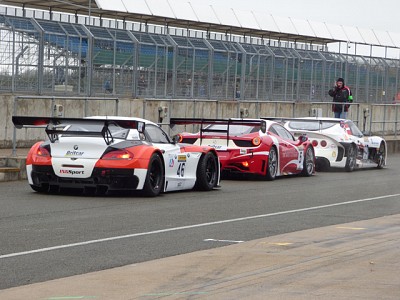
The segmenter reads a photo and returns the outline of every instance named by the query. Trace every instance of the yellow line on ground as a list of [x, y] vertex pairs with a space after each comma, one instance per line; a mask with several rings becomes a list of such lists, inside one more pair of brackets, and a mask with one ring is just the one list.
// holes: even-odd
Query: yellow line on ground
[[268, 243], [272, 245], [283, 246], [287, 246], [292, 244], [294, 243], [284, 242], [278, 242], [274, 243]]
[[335, 227], [339, 229], [343, 229], [358, 230], [365, 230], [366, 228], [351, 227]]

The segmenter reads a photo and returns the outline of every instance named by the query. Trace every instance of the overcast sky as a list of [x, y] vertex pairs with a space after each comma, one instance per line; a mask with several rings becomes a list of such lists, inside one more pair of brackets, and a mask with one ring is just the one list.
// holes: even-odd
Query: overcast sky
[[222, 6], [244, 10], [250, 10], [263, 11], [278, 16], [317, 21], [340, 25], [344, 25], [355, 26], [368, 29], [373, 29], [394, 32], [400, 32], [400, 0], [335, 0], [331, 1], [321, 0], [189, 0], [193, 3], [208, 4]]

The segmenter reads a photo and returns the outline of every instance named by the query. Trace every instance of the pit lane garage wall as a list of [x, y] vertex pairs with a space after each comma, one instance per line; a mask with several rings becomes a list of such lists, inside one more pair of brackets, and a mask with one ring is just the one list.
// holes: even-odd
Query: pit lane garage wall
[[[169, 124], [169, 117], [221, 118], [237, 117], [242, 118], [275, 117], [303, 117], [310, 116], [333, 117], [331, 110], [331, 102], [300, 102], [278, 101], [199, 100], [153, 99], [112, 98], [108, 99], [67, 97], [15, 96], [16, 95], [0, 95], [0, 148], [12, 148], [14, 139], [17, 148], [30, 147], [36, 141], [45, 138], [44, 130], [31, 128], [15, 131], [11, 119], [12, 115], [41, 116], [80, 117], [98, 115], [112, 115], [141, 117], [162, 124]], [[353, 103], [349, 110], [348, 118], [356, 122], [361, 130], [367, 133], [384, 136], [388, 140], [397, 140], [400, 133], [400, 115], [399, 111], [400, 105], [388, 104]], [[166, 125], [165, 130], [171, 134], [175, 134]], [[392, 150], [397, 151], [397, 143]]]

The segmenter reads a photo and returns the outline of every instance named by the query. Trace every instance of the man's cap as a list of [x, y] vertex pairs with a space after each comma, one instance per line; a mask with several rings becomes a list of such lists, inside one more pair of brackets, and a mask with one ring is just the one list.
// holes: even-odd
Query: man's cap
[[338, 78], [336, 82], [340, 82], [344, 83], [344, 79], [342, 78]]

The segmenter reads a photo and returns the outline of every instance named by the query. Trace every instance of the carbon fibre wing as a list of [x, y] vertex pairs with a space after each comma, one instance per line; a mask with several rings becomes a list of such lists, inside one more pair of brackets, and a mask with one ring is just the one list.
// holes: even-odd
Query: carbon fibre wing
[[[229, 130], [231, 125], [259, 126], [264, 133], [266, 130], [266, 124], [264, 120], [258, 119], [242, 119], [238, 118], [220, 119], [191, 118], [170, 118], [170, 127], [172, 128], [176, 125], [190, 125], [197, 124], [201, 126], [199, 131], [200, 135], [200, 145], [203, 138], [203, 133], [208, 132], [225, 133], [227, 137], [227, 144], [229, 141]], [[208, 125], [222, 125], [226, 125], [226, 129], [217, 129], [209, 128]], [[204, 125], [207, 125], [205, 128]]]
[[[102, 136], [108, 146], [114, 141], [114, 139], [108, 125], [112, 124], [125, 129], [136, 129], [140, 132], [143, 132], [145, 128], [145, 123], [137, 120], [125, 120], [109, 118], [67, 118], [45, 117], [23, 116], [13, 116], [12, 121], [15, 127], [19, 129], [28, 127], [45, 127], [45, 131], [49, 139], [53, 143], [57, 140], [60, 134], [65, 134], [79, 136]], [[64, 128], [69, 125], [83, 125], [86, 124], [101, 125], [101, 131], [74, 130], [70, 131], [65, 131]]]
[[316, 130], [321, 131], [323, 128], [323, 124], [342, 124], [346, 123], [343, 120], [339, 119], [335, 120], [336, 119], [331, 119], [327, 120], [316, 118], [296, 118], [276, 117], [263, 117], [260, 119], [274, 121], [279, 123], [284, 124], [288, 122], [294, 122], [315, 123], [313, 124], [318, 123], [318, 128], [314, 128], [310, 129], [306, 128], [299, 128], [296, 130], [305, 130], [314, 131]]

